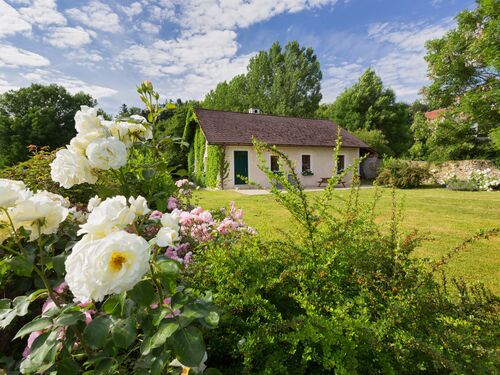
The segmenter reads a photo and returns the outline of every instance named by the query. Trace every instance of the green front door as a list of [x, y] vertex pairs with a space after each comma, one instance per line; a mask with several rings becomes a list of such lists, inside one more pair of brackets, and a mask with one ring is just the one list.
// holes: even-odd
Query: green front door
[[234, 162], [235, 180], [235, 184], [245, 184], [248, 182], [243, 178], [248, 178], [248, 151], [234, 151]]

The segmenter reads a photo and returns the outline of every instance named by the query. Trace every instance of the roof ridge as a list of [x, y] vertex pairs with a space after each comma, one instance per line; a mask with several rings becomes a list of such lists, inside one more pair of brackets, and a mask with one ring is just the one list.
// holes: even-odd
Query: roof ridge
[[248, 115], [259, 116], [266, 116], [282, 118], [302, 119], [303, 120], [325, 121], [327, 121], [334, 124], [334, 125], [339, 126], [339, 125], [331, 120], [327, 119], [321, 119], [310, 117], [305, 117], [287, 116], [283, 115], [265, 114], [262, 113], [256, 114], [246, 112], [232, 111], [220, 110], [214, 109], [210, 109], [198, 107], [199, 108], [194, 108], [194, 110], [203, 110], [216, 112], [220, 112], [238, 114]]

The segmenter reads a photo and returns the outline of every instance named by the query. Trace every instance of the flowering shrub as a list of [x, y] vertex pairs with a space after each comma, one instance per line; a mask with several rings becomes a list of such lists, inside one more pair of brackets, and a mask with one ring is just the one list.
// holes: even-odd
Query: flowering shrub
[[[83, 107], [75, 116], [77, 135], [66, 148], [59, 151], [51, 165], [51, 177], [65, 188], [83, 183], [96, 184], [103, 171], [111, 171], [118, 181], [115, 187], [127, 195], [110, 194], [114, 189], [108, 189], [108, 198], [96, 196], [88, 201], [87, 207], [73, 208], [62, 196], [45, 191], [33, 192], [19, 181], [0, 178], [0, 267], [2, 287], [5, 292], [14, 287], [11, 294], [0, 300], [0, 329], [16, 329], [14, 349], [6, 351], [0, 362], [9, 371], [25, 373], [77, 373], [81, 372], [112, 373], [163, 373], [168, 368], [178, 367], [193, 373], [204, 373], [208, 356], [201, 329], [210, 329], [217, 326], [219, 318], [210, 293], [184, 288], [181, 274], [192, 262], [193, 251], [220, 236], [250, 231], [241, 220], [242, 212], [233, 207], [229, 217], [215, 220], [211, 213], [200, 208], [185, 210], [190, 204], [192, 185], [189, 181], [180, 181], [177, 198], [154, 193], [150, 184], [157, 188], [164, 180], [157, 169], [151, 174], [148, 168], [164, 166], [159, 144], [154, 138], [155, 119], [162, 110], [152, 102], [158, 95], [149, 83], [143, 83], [138, 90], [149, 111], [148, 119], [136, 117], [127, 121], [108, 122], [98, 117], [94, 108]], [[145, 188], [146, 193], [154, 197], [152, 203], [141, 195], [129, 193]], [[26, 342], [23, 350], [17, 350], [19, 340]], [[20, 276], [31, 282], [19, 283]]]
[[384, 159], [383, 163], [379, 170], [375, 181], [377, 185], [389, 186], [406, 189], [407, 188], [415, 188], [420, 186], [431, 177], [428, 167], [421, 166], [413, 164], [409, 161], [396, 159], [389, 156], [388, 158]]
[[449, 189], [454, 190], [481, 191], [492, 191], [500, 186], [500, 178], [497, 178], [491, 174], [491, 169], [487, 169], [483, 170], [477, 171], [472, 171], [467, 177], [467, 179], [460, 179], [455, 175], [449, 175], [444, 177], [442, 181], [438, 181]]
[[[257, 144], [260, 153], [261, 167], [272, 183], [271, 191], [278, 202], [288, 210], [293, 218], [283, 240], [269, 240], [264, 236], [243, 237], [237, 242], [222, 241], [211, 242], [190, 268], [189, 279], [192, 288], [209, 289], [214, 292], [214, 302], [223, 311], [218, 329], [205, 332], [211, 365], [228, 374], [338, 374], [495, 373], [498, 367], [497, 336], [499, 299], [483, 288], [467, 286], [458, 280], [440, 282], [436, 275], [453, 255], [473, 241], [498, 234], [498, 229], [486, 230], [472, 237], [437, 262], [422, 259], [411, 254], [421, 241], [416, 232], [402, 234], [397, 200], [388, 231], [384, 224], [377, 223], [378, 211], [375, 202], [381, 191], [376, 191], [374, 202], [365, 202], [359, 195], [359, 189], [355, 185], [347, 199], [333, 195], [334, 187], [342, 177], [335, 174], [322, 194], [306, 194], [292, 165], [285, 155], [275, 148]], [[284, 169], [293, 176], [278, 176], [270, 171], [264, 153], [278, 156]], [[355, 164], [341, 173], [354, 173], [359, 167]]]

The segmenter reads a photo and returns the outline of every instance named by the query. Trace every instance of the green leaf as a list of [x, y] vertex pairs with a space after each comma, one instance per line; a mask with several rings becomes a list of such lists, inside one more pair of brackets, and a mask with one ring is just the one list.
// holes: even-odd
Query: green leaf
[[48, 318], [41, 318], [32, 321], [23, 326], [17, 333], [13, 339], [21, 338], [30, 333], [36, 331], [42, 330], [51, 326], [52, 324], [52, 320]]
[[172, 337], [172, 341], [176, 357], [182, 364], [188, 367], [196, 367], [200, 366], [205, 354], [206, 349], [202, 334], [198, 328], [191, 326], [177, 331], [176, 331]]
[[211, 311], [205, 319], [206, 322], [210, 325], [214, 327], [215, 327], [218, 325], [219, 321], [219, 315], [217, 312], [213, 311]]
[[24, 276], [28, 277], [31, 276], [33, 269], [33, 259], [27, 259], [26, 257], [22, 256], [15, 256], [11, 259], [10, 264], [12, 268], [12, 269], [16, 275], [20, 276]]
[[35, 339], [32, 345], [29, 357], [22, 362], [20, 368], [22, 373], [27, 373], [42, 372], [49, 368], [53, 365], [57, 351], [58, 339], [57, 341], [58, 331], [54, 329], [54, 331], [44, 333]]
[[169, 259], [161, 259], [155, 263], [161, 276], [172, 277], [173, 277], [177, 278], [180, 274], [181, 269], [180, 268], [179, 263], [173, 260]]
[[134, 321], [130, 318], [119, 320], [112, 325], [111, 330], [111, 335], [114, 343], [119, 347], [123, 348], [127, 348], [135, 341], [136, 337], [136, 330]]
[[179, 328], [179, 323], [175, 321], [168, 322], [164, 322], [159, 326], [158, 330], [152, 337], [149, 341], [149, 345], [144, 347], [143, 355], [147, 355], [151, 350], [161, 346], [165, 343], [168, 338], [172, 336]]
[[27, 314], [28, 312], [28, 308], [30, 303], [30, 299], [26, 296], [17, 296], [13, 301], [14, 309], [16, 310], [16, 314], [19, 316], [23, 316]]
[[147, 280], [143, 280], [134, 286], [134, 288], [128, 292], [128, 296], [136, 303], [141, 306], [150, 306], [153, 302], [156, 296], [155, 294], [155, 290], [151, 282]]
[[159, 375], [163, 374], [163, 371], [170, 358], [170, 353], [167, 351], [159, 354], [159, 356], [155, 358], [152, 364], [151, 369], [151, 375]]
[[[58, 255], [51, 258], [54, 270], [56, 271], [58, 275], [62, 276], [63, 275], [65, 270], [65, 266], [64, 264], [67, 257], [68, 256], [64, 253]], [[74, 246], [74, 241], [73, 244]]]
[[121, 315], [125, 298], [126, 294], [122, 293], [123, 294], [116, 294], [109, 297], [103, 305], [102, 307], [104, 312], [111, 315], [117, 316]]
[[56, 364], [57, 372], [58, 375], [72, 375], [80, 373], [80, 368], [77, 362], [76, 362], [70, 358], [65, 358], [65, 359], [61, 361]]
[[94, 347], [99, 348], [104, 346], [106, 340], [109, 336], [109, 332], [112, 322], [111, 317], [102, 315], [95, 318], [89, 325], [85, 327], [83, 334], [84, 339], [87, 344]]
[[78, 311], [70, 311], [68, 312], [63, 314], [58, 317], [54, 322], [55, 326], [70, 326], [75, 324], [79, 321], [83, 321], [85, 320], [85, 316], [82, 312]]

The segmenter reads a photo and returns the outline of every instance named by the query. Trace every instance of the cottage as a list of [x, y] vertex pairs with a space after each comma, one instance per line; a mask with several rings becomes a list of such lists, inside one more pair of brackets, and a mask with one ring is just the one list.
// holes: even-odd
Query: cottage
[[[188, 156], [189, 172], [199, 181], [210, 187], [222, 186], [224, 188], [248, 187], [246, 178], [265, 187], [270, 186], [264, 173], [259, 170], [257, 156], [252, 146], [253, 137], [258, 140], [277, 147], [286, 154], [295, 164], [303, 185], [307, 187], [317, 186], [320, 180], [331, 177], [335, 170], [333, 163], [333, 153], [338, 133], [338, 126], [329, 120], [308, 119], [260, 114], [258, 110], [252, 109], [247, 113], [240, 113], [201, 109], [194, 109], [188, 116], [183, 139], [192, 145]], [[344, 169], [369, 148], [366, 144], [341, 127], [342, 144], [337, 169]], [[265, 157], [271, 170], [278, 171], [279, 167], [277, 157], [266, 153]], [[347, 176], [345, 183], [350, 183], [351, 176]]]

